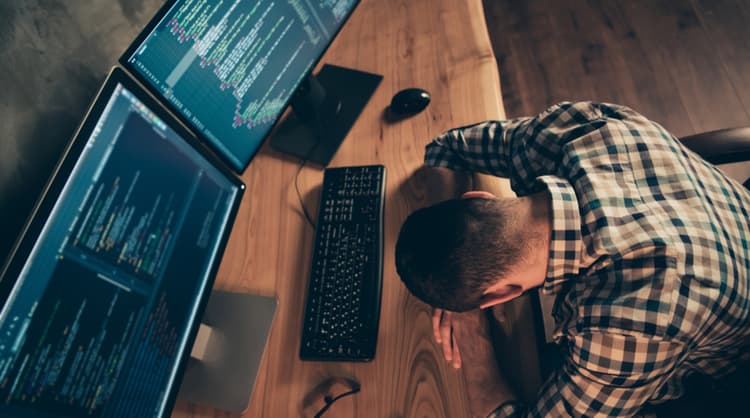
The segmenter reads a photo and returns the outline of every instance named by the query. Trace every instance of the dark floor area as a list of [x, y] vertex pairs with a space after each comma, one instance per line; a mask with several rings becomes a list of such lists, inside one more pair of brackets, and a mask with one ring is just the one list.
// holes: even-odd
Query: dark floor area
[[487, 25], [499, 67], [505, 107], [508, 117], [536, 114], [557, 101], [579, 99], [612, 102], [627, 105], [663, 125], [678, 136], [722, 128], [750, 125], [750, 3], [746, 0], [696, 0], [674, 1], [665, 0], [603, 1], [573, 0], [484, 0]]

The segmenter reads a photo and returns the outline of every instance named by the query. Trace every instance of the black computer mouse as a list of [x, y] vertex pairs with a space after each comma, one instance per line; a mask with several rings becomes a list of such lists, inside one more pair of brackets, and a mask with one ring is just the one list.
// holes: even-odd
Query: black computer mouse
[[399, 115], [404, 115], [418, 113], [429, 105], [431, 98], [430, 94], [425, 90], [417, 88], [407, 88], [396, 93], [391, 100], [390, 108], [392, 113]]

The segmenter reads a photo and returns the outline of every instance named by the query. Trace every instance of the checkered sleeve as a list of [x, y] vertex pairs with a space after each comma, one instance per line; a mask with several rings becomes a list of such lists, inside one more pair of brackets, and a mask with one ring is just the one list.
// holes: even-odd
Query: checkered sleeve
[[[586, 416], [627, 417], [636, 415], [649, 400], [658, 399], [660, 391], [672, 377], [688, 352], [686, 343], [666, 336], [672, 312], [681, 308], [652, 297], [649, 292], [667, 292], [674, 274], [660, 257], [644, 257], [644, 251], [638, 249], [591, 276], [592, 286], [571, 290], [579, 300], [594, 298], [607, 303], [582, 303], [578, 306], [579, 316], [576, 321], [566, 324], [567, 330], [564, 346], [567, 352], [564, 363], [547, 380], [540, 391], [536, 402], [527, 409], [519, 404], [505, 405], [494, 412], [493, 418], [508, 417]], [[643, 293], [622, 291], [645, 280], [655, 284]], [[623, 276], [629, 276], [633, 281], [622, 281]]]
[[543, 417], [555, 416], [588, 417], [631, 417], [637, 415], [645, 403], [649, 400], [671, 375], [684, 347], [678, 343], [629, 335], [607, 334], [581, 334], [572, 344], [571, 354], [564, 365], [545, 382], [535, 405], [527, 409], [520, 403], [506, 403], [497, 408], [488, 418]]
[[510, 178], [513, 189], [519, 194], [535, 189], [535, 178], [541, 175], [554, 174], [561, 163], [565, 144], [600, 128], [606, 123], [601, 110], [602, 105], [589, 102], [564, 102], [554, 106], [533, 118], [522, 118], [505, 121], [490, 121], [451, 130], [436, 138], [426, 146], [425, 165], [491, 174], [497, 176]]
[[680, 343], [635, 335], [607, 333], [583, 333], [576, 336], [570, 345], [570, 352], [563, 366], [550, 377], [542, 389], [536, 404], [526, 415], [531, 416], [592, 416], [625, 417], [634, 416], [671, 376], [684, 350], [684, 346]]

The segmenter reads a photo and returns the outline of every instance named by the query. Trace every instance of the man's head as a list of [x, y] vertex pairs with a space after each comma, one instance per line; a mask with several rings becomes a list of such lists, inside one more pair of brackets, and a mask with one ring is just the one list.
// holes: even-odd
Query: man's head
[[524, 255], [524, 250], [528, 245], [522, 227], [515, 221], [518, 199], [493, 199], [491, 195], [472, 192], [459, 199], [446, 201], [416, 211], [408, 217], [402, 226], [396, 247], [396, 267], [401, 279], [412, 294], [432, 306], [459, 312], [477, 308], [484, 304], [488, 289], [503, 279]]

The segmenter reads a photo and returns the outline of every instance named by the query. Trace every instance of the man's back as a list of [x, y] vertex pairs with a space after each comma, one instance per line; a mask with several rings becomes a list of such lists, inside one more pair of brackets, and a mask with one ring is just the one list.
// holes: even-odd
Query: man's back
[[[647, 401], [663, 401], [680, 395], [682, 377], [695, 371], [718, 377], [731, 370], [747, 343], [750, 302], [748, 287], [750, 266], [748, 213], [750, 193], [685, 148], [660, 126], [625, 107], [588, 103], [562, 103], [533, 118], [502, 122], [491, 122], [450, 131], [427, 146], [426, 164], [485, 172], [510, 178], [515, 193], [526, 195], [546, 188], [551, 196], [553, 217], [549, 264], [543, 290], [557, 295], [554, 313], [556, 321], [555, 338], [567, 351], [564, 363], [545, 384], [532, 411], [542, 415], [632, 415]], [[520, 406], [504, 412], [521, 412]]]
[[[624, 333], [641, 333], [675, 343], [683, 352], [674, 376], [652, 399], [673, 397], [680, 394], [679, 388], [673, 385], [681, 376], [694, 370], [719, 377], [731, 369], [732, 360], [737, 358], [750, 333], [748, 318], [750, 314], [749, 276], [750, 269], [748, 211], [750, 207], [750, 193], [741, 185], [684, 147], [659, 126], [628, 110], [618, 109], [626, 117], [622, 120], [612, 119], [606, 124], [611, 135], [591, 136], [567, 144], [565, 154], [571, 163], [561, 166], [560, 176], [571, 180], [579, 201], [582, 230], [582, 247], [581, 266], [588, 281], [572, 288], [559, 303], [566, 305], [560, 309], [579, 309], [576, 324], [594, 332], [605, 329], [609, 333], [616, 329]], [[613, 279], [611, 275], [589, 275], [593, 271], [606, 269], [608, 265], [616, 265], [618, 270], [631, 272]]]

